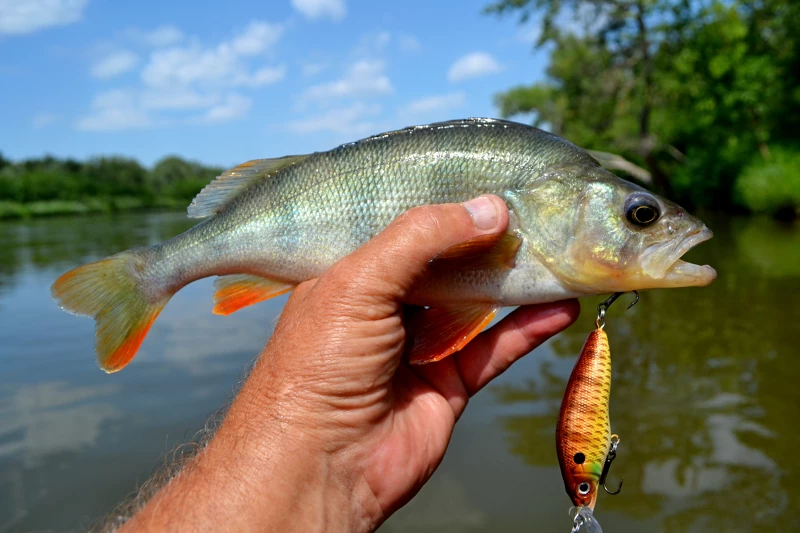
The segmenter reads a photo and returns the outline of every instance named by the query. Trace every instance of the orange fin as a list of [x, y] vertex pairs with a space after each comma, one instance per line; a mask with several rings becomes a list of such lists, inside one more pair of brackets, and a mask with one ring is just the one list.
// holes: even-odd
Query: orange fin
[[228, 315], [242, 308], [280, 295], [292, 290], [295, 285], [247, 274], [219, 276], [215, 282], [214, 306], [213, 313], [220, 315]]
[[146, 261], [135, 249], [72, 270], [59, 277], [51, 288], [52, 295], [63, 309], [76, 314], [91, 316], [96, 320], [95, 350], [99, 366], [108, 373], [119, 371], [130, 362], [138, 350], [153, 323], [172, 295], [171, 293], [153, 297], [152, 290], [140, 285], [141, 280], [133, 274], [146, 269]]
[[435, 269], [454, 270], [486, 270], [509, 269], [514, 267], [516, 254], [522, 242], [521, 238], [511, 233], [505, 233], [499, 237], [492, 235], [485, 235], [477, 237], [451, 247], [438, 254], [431, 262], [431, 267]]
[[455, 352], [459, 351], [465, 346], [490, 323], [501, 306], [493, 304], [473, 304], [468, 306], [419, 309], [407, 316], [406, 327], [409, 332], [410, 340], [407, 347], [410, 364], [423, 364], [440, 360]]

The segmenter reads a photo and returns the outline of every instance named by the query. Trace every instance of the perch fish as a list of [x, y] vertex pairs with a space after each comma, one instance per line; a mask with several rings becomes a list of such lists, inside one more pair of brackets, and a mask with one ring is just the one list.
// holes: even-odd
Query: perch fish
[[608, 172], [584, 150], [562, 138], [527, 125], [492, 119], [466, 119], [413, 127], [377, 135], [324, 152], [250, 161], [228, 171], [203, 189], [188, 208], [188, 216], [206, 220], [162, 244], [128, 250], [65, 273], [52, 285], [52, 297], [67, 311], [96, 319], [96, 354], [100, 368], [111, 373], [130, 363], [160, 311], [180, 288], [200, 278], [217, 275], [214, 312], [225, 316], [243, 307], [285, 293], [303, 281], [320, 276], [331, 265], [369, 240], [403, 212], [418, 205], [464, 201], [489, 192], [504, 198], [512, 213], [508, 232], [498, 240], [477, 239], [443, 253], [431, 266], [431, 274], [408, 302], [428, 307], [416, 331], [409, 332], [411, 363], [434, 361], [460, 349], [489, 322], [502, 306], [550, 302], [578, 296], [652, 288], [708, 285], [716, 276], [714, 269], [681, 261], [683, 253], [712, 235], [705, 225], [678, 206]]

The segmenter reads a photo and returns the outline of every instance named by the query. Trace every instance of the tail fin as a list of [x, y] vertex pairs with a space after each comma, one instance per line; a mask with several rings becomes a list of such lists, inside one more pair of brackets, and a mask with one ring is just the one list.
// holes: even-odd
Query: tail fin
[[96, 320], [96, 355], [99, 366], [108, 373], [119, 371], [131, 361], [144, 339], [152, 324], [171, 296], [151, 296], [140, 280], [146, 264], [146, 256], [137, 250], [131, 250], [74, 269], [64, 274], [52, 285], [51, 292], [53, 297], [62, 308], [75, 314], [91, 316]]

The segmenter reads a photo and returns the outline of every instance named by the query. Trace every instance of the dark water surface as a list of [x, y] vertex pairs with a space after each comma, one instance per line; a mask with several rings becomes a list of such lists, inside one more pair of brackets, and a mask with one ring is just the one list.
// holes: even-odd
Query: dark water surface
[[[800, 531], [800, 336], [800, 227], [782, 226], [765, 220], [720, 219], [708, 221], [717, 236], [688, 255], [691, 261], [713, 265], [720, 277], [710, 288], [645, 292], [636, 308], [612, 307], [607, 326], [613, 353], [612, 428], [623, 439], [609, 479], [613, 487], [621, 475], [625, 480], [620, 496], [600, 495], [595, 513], [606, 532]], [[243, 371], [262, 346], [286, 297], [224, 317], [211, 315], [211, 282], [205, 279], [179, 292], [159, 317], [132, 366], [109, 377], [96, 368], [93, 355], [93, 321], [62, 313], [49, 298], [49, 284], [66, 269], [132, 247], [161, 241], [193, 225], [180, 212], [0, 222], [0, 532], [52, 529], [60, 531], [82, 529], [147, 479], [163, 454], [201, 429], [205, 419], [230, 398]], [[594, 318], [595, 298], [583, 300], [584, 311], [578, 324], [514, 366], [512, 370], [472, 400], [456, 431], [442, 466], [422, 492], [381, 529], [387, 532], [568, 532], [571, 524], [554, 449], [554, 425], [567, 377]]]

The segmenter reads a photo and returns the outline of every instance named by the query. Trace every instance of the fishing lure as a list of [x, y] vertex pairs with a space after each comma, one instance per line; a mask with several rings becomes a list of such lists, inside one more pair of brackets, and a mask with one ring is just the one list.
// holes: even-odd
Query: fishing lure
[[[557, 454], [566, 491], [577, 510], [573, 523], [573, 533], [582, 530], [595, 533], [601, 533], [600, 525], [593, 516], [593, 511], [600, 486], [610, 494], [617, 494], [621, 489], [622, 481], [614, 492], [606, 488], [606, 479], [610, 466], [616, 455], [619, 437], [611, 433], [609, 411], [611, 380], [611, 357], [607, 334], [604, 330], [606, 310], [622, 293], [616, 293], [599, 305], [596, 329], [589, 334], [570, 376], [561, 406], [556, 433]], [[628, 308], [638, 302], [639, 296], [636, 292], [636, 299]]]

